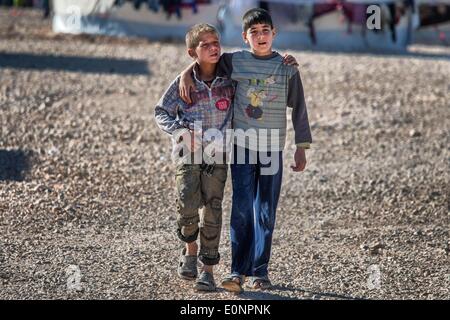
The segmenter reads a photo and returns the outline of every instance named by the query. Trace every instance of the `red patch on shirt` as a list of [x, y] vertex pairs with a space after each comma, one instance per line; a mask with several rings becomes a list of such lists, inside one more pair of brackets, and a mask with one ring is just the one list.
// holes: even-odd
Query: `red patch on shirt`
[[221, 111], [225, 111], [229, 108], [230, 104], [230, 102], [229, 100], [225, 98], [222, 98], [217, 101], [216, 101], [215, 105], [217, 109]]

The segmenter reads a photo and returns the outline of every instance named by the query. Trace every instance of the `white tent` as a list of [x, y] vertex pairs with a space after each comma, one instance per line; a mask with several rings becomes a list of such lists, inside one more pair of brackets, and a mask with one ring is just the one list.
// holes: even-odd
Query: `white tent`
[[211, 23], [217, 25], [216, 15], [220, 5], [220, 0], [211, 0], [209, 4], [198, 4], [196, 13], [193, 9], [183, 8], [181, 11], [181, 16], [180, 20], [175, 14], [168, 18], [161, 6], [157, 12], [150, 10], [145, 2], [137, 11], [133, 6], [133, 3], [128, 1], [120, 1], [122, 5], [117, 5], [115, 0], [53, 0], [53, 7], [54, 12], [53, 23], [53, 30], [56, 32], [69, 33], [85, 33], [100, 34], [122, 36], [144, 36], [155, 40], [167, 38], [184, 38], [185, 34], [189, 27], [196, 23], [203, 22]]

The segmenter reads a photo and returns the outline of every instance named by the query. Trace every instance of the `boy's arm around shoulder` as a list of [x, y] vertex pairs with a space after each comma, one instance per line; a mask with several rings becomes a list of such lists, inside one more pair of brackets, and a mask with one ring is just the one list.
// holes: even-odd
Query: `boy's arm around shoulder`
[[[187, 68], [182, 71], [180, 75], [179, 88], [179, 93], [181, 98], [184, 102], [188, 104], [192, 104], [191, 95], [192, 90], [195, 90], [195, 85], [192, 74], [193, 74], [193, 70], [197, 62], [192, 62]], [[231, 78], [232, 70], [232, 53], [223, 53], [220, 58], [219, 62], [217, 64], [217, 75], [224, 77]]]
[[179, 79], [180, 79], [179, 84], [179, 94], [181, 98], [185, 103], [189, 104], [193, 103], [192, 102], [190, 95], [191, 91], [195, 89], [195, 85], [194, 81], [192, 77], [192, 73], [195, 66], [196, 62], [193, 62], [185, 69], [181, 72]]
[[221, 56], [217, 66], [217, 75], [231, 79], [232, 74], [233, 70], [233, 66], [232, 62], [233, 56], [234, 53], [223, 53]]
[[306, 149], [310, 148], [310, 144], [312, 143], [312, 139], [305, 100], [303, 87], [299, 71], [295, 68], [293, 75], [289, 79], [288, 83], [287, 106], [292, 108], [292, 121], [295, 133], [295, 142], [296, 146], [301, 148]]

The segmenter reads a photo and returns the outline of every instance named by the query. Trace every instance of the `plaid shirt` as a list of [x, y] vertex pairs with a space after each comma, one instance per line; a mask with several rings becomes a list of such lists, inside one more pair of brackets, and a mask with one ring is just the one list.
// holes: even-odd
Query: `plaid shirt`
[[[232, 111], [235, 88], [235, 84], [232, 80], [222, 77], [216, 77], [212, 83], [210, 88], [202, 81], [198, 79], [196, 70], [194, 67], [193, 76], [196, 89], [191, 94], [191, 99], [193, 103], [189, 105], [182, 100], [179, 94], [179, 85], [180, 77], [177, 77], [170, 85], [155, 107], [155, 118], [160, 129], [173, 136], [177, 129], [187, 128], [193, 130], [194, 121], [201, 121], [202, 125], [203, 147], [209, 144], [208, 138], [204, 136], [205, 131], [209, 129], [216, 129], [221, 131], [225, 142], [226, 130], [231, 128], [233, 109]], [[174, 143], [174, 153], [175, 151], [176, 141]]]

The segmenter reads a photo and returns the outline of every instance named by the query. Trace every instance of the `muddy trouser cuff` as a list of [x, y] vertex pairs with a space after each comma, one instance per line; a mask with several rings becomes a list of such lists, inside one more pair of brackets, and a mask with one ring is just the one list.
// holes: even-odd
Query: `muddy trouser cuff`
[[192, 235], [188, 236], [184, 236], [182, 233], [180, 228], [178, 228], [177, 231], [178, 238], [182, 241], [188, 243], [192, 242], [197, 240], [199, 232], [198, 228], [197, 231]]
[[199, 256], [199, 260], [205, 265], [215, 265], [219, 263], [220, 259], [220, 255], [221, 254], [217, 253], [217, 257], [213, 258], [204, 254], [200, 252]]

